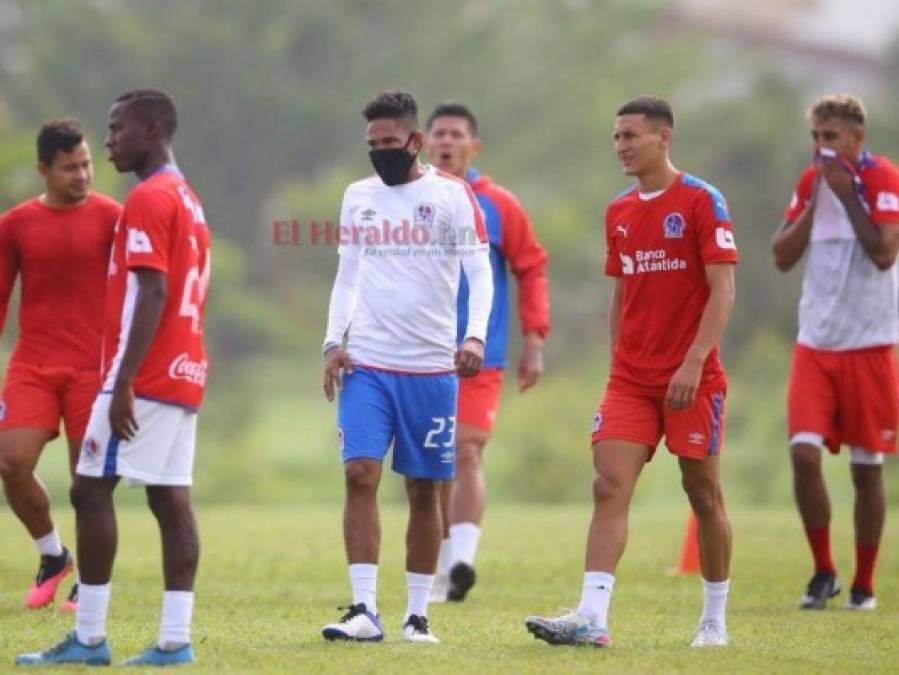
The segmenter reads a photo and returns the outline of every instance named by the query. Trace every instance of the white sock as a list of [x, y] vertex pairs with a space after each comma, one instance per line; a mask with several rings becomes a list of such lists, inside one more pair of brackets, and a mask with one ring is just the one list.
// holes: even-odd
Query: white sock
[[609, 607], [615, 580], [613, 574], [597, 571], [585, 571], [581, 599], [577, 609], [578, 613], [594, 622], [600, 628], [607, 628]]
[[190, 591], [164, 591], [162, 609], [160, 635], [158, 642], [159, 649], [171, 650], [190, 643], [191, 618], [194, 600], [194, 593]]
[[78, 641], [83, 644], [93, 646], [102, 642], [106, 636], [106, 621], [110, 596], [110, 583], [100, 585], [80, 584], [79, 589], [79, 595], [76, 613], [76, 633]]
[[349, 573], [353, 597], [353, 604], [364, 603], [367, 610], [373, 614], [377, 615], [377, 606], [376, 601], [378, 564], [349, 564]]
[[408, 591], [408, 601], [406, 613], [404, 619], [404, 624], [412, 614], [426, 618], [429, 598], [435, 577], [435, 575], [421, 574], [417, 573], [407, 572], [406, 574]]
[[703, 588], [704, 602], [702, 615], [700, 623], [707, 621], [717, 621], [722, 627], [726, 627], [725, 616], [726, 605], [729, 589], [729, 579], [721, 582], [710, 582], [703, 579], [702, 582]]
[[60, 537], [55, 526], [51, 533], [34, 540], [37, 548], [41, 555], [58, 556], [63, 553], [63, 549]]
[[439, 552], [437, 571], [439, 575], [447, 576], [451, 568], [453, 560], [452, 554], [453, 554], [452, 540], [450, 538], [446, 538], [441, 541]]
[[473, 523], [458, 523], [449, 527], [452, 550], [453, 562], [462, 562], [473, 566], [474, 562], [481, 530], [479, 526]]

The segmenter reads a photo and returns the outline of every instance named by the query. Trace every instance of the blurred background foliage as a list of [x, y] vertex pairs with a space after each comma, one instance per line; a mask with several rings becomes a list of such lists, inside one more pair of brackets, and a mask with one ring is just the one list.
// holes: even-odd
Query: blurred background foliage
[[[410, 2], [185, 0], [0, 0], [0, 208], [6, 208], [42, 189], [34, 170], [34, 137], [41, 122], [59, 116], [78, 116], [91, 134], [98, 189], [123, 199], [133, 179], [116, 175], [103, 156], [102, 139], [109, 102], [120, 92], [143, 84], [171, 92], [179, 107], [178, 161], [201, 197], [214, 232], [215, 262], [207, 325], [214, 370], [201, 426], [196, 492], [199, 501], [338, 501], [343, 494], [332, 407], [321, 396], [319, 351], [337, 254], [332, 246], [308, 244], [309, 223], [335, 220], [345, 184], [370, 172], [359, 111], [367, 98], [382, 88], [402, 87], [415, 93], [423, 115], [446, 98], [468, 103], [480, 119], [484, 150], [477, 166], [520, 195], [551, 255], [553, 333], [547, 347], [547, 374], [538, 389], [519, 397], [510, 372], [496, 435], [487, 452], [488, 483], [495, 499], [553, 501], [589, 499], [589, 425], [606, 376], [608, 342], [605, 320], [610, 284], [603, 276], [602, 214], [605, 203], [627, 185], [611, 148], [610, 131], [616, 106], [633, 95], [650, 92], [671, 99], [677, 118], [676, 165], [716, 184], [728, 198], [741, 251], [737, 308], [724, 344], [724, 357], [731, 375], [724, 483], [732, 500], [755, 504], [786, 503], [791, 499], [784, 419], [784, 395], [801, 273], [778, 274], [767, 247], [800, 170], [811, 153], [804, 110], [833, 80], [790, 73], [791, 53], [685, 21], [676, 2], [611, 0]], [[899, 159], [899, 132], [893, 113], [899, 104], [899, 49], [884, 54], [884, 79], [869, 102], [871, 148]], [[639, 500], [680, 500], [675, 464], [662, 449], [643, 480]], [[40, 469], [55, 495], [62, 497], [68, 481], [60, 443], [52, 446]], [[299, 247], [273, 244], [273, 221], [298, 220], [305, 235]], [[848, 467], [842, 458], [827, 463], [831, 482], [843, 499], [848, 495]], [[890, 499], [899, 502], [896, 468], [889, 466]], [[2, 342], [7, 354], [16, 334], [12, 320]], [[386, 480], [387, 498], [400, 498], [397, 480]], [[838, 83], [853, 90], [851, 70]]]

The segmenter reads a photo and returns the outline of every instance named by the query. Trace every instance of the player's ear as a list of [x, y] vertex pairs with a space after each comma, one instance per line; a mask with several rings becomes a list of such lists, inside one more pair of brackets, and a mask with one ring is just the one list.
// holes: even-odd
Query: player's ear
[[660, 130], [659, 134], [663, 145], [666, 149], [670, 147], [672, 143], [673, 139], [673, 129], [667, 125], [663, 125]]
[[421, 129], [416, 129], [411, 133], [409, 141], [409, 149], [416, 155], [420, 153], [424, 147], [424, 141], [425, 139], [424, 134]]
[[39, 174], [42, 178], [46, 179], [48, 175], [50, 170], [50, 166], [41, 161], [37, 161], [36, 168]]
[[472, 144], [472, 157], [476, 157], [480, 152], [482, 146], [480, 138], [474, 137]]

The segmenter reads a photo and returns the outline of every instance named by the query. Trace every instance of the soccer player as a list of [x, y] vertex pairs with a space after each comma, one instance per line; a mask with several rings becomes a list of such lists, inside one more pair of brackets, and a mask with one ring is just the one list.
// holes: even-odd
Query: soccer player
[[[535, 385], [543, 371], [542, 347], [549, 330], [549, 303], [546, 271], [547, 254], [537, 240], [528, 215], [514, 195], [471, 167], [471, 162], [481, 149], [476, 118], [466, 106], [456, 103], [445, 103], [434, 109], [427, 122], [427, 151], [430, 159], [439, 169], [468, 181], [484, 213], [490, 248], [490, 258], [493, 275], [494, 297], [488, 327], [483, 368], [477, 376], [460, 380], [456, 432], [456, 475], [454, 481], [444, 483], [441, 489], [444, 534], [431, 601], [462, 601], [476, 580], [474, 563], [486, 501], [486, 489], [482, 468], [482, 451], [491, 436], [499, 404], [506, 358], [509, 316], [508, 297], [508, 267], [518, 282], [518, 310], [523, 336], [523, 348], [517, 366], [518, 388], [521, 393]], [[467, 331], [468, 287], [463, 274], [459, 295], [457, 340], [461, 342]]]
[[176, 109], [169, 95], [154, 89], [135, 89], [117, 98], [110, 109], [106, 144], [111, 162], [120, 173], [132, 172], [142, 181], [129, 193], [114, 239], [108, 275], [102, 361], [104, 383], [92, 409], [71, 492], [76, 512], [78, 560], [81, 583], [75, 631], [46, 652], [20, 655], [18, 665], [73, 663], [99, 665], [111, 663], [111, 652], [105, 635], [111, 573], [117, 545], [116, 520], [112, 496], [121, 477], [132, 485], [145, 486], [149, 507], [158, 521], [162, 542], [164, 584], [161, 627], [158, 642], [128, 661], [126, 665], [173, 665], [195, 661], [190, 636], [194, 581], [199, 555], [198, 535], [190, 497], [197, 417], [206, 381], [207, 361], [203, 338], [203, 318], [210, 271], [210, 237], [201, 204], [175, 164], [171, 144], [177, 125]]
[[616, 279], [608, 318], [612, 349], [610, 375], [605, 394], [593, 422], [594, 512], [587, 539], [586, 564], [581, 601], [573, 612], [557, 618], [529, 617], [525, 625], [534, 636], [554, 644], [610, 645], [607, 621], [616, 568], [626, 544], [630, 498], [640, 473], [664, 435], [668, 450], [678, 458], [683, 486], [697, 519], [705, 604], [692, 647], [725, 646], [728, 641], [725, 619], [732, 534], [725, 509], [719, 471], [725, 424], [726, 375], [720, 362], [717, 348], [734, 303], [734, 269], [738, 257], [724, 196], [710, 184], [676, 169], [668, 159], [674, 132], [674, 117], [667, 101], [642, 95], [619, 107], [613, 133], [615, 148], [625, 174], [635, 177], [637, 184], [613, 200], [606, 210], [607, 274]]
[[825, 96], [815, 103], [810, 112], [815, 160], [802, 172], [783, 222], [771, 242], [777, 267], [786, 273], [808, 250], [799, 309], [799, 332], [789, 379], [788, 422], [796, 501], [814, 560], [814, 573], [799, 603], [802, 609], [821, 609], [841, 591], [830, 549], [831, 508], [821, 469], [822, 448], [838, 453], [841, 445], [847, 445], [855, 496], [856, 569], [846, 607], [866, 611], [876, 608], [873, 576], [885, 515], [882, 469], [884, 454], [896, 452], [896, 432], [899, 421], [895, 351], [899, 330], [896, 256], [899, 249], [899, 169], [887, 159], [865, 151], [865, 108], [857, 97], [842, 94]]
[[[345, 192], [340, 219], [339, 265], [331, 297], [324, 351], [325, 357], [324, 390], [328, 400], [333, 400], [335, 386], [342, 386], [338, 407], [339, 436], [345, 471], [346, 495], [344, 530], [353, 600], [340, 620], [323, 628], [325, 639], [381, 641], [385, 633], [377, 611], [376, 588], [380, 538], [377, 492], [387, 448], [393, 444], [393, 470], [404, 476], [410, 509], [406, 559], [408, 602], [402, 629], [403, 639], [419, 643], [438, 642], [427, 622], [427, 606], [434, 579], [441, 537], [439, 484], [454, 476], [457, 378], [477, 375], [482, 363], [493, 288], [484, 219], [472, 190], [465, 181], [430, 166], [422, 166], [417, 158], [424, 141], [413, 96], [401, 91], [385, 91], [371, 99], [363, 109], [370, 158], [377, 175], [351, 184]], [[469, 286], [468, 330], [457, 350], [457, 292], [463, 267]]]
[[[0, 407], [0, 471], [8, 503], [34, 540], [41, 559], [37, 574], [25, 600], [28, 607], [37, 608], [51, 604], [62, 579], [73, 570], [73, 559], [51, 518], [49, 495], [34, 471], [45, 444], [59, 434], [61, 420], [65, 423], [70, 470], [73, 474], [92, 403], [98, 391], [102, 317], [107, 267], [114, 228], [122, 207], [112, 199], [91, 190], [93, 168], [90, 150], [77, 119], [60, 119], [43, 125], [37, 139], [38, 170], [45, 183], [45, 192], [14, 207], [0, 217], [0, 331], [4, 322], [17, 275], [21, 274], [19, 336], [7, 369]], [[77, 583], [60, 609], [73, 609], [77, 596]]]

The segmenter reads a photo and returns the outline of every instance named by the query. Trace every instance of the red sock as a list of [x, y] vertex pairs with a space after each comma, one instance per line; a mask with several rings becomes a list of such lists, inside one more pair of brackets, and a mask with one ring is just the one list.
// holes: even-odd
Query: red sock
[[815, 563], [815, 572], [827, 572], [835, 575], [835, 567], [831, 555], [829, 526], [818, 528], [806, 528], [806, 533]]
[[871, 545], [860, 545], [856, 544], [856, 570], [854, 579], [851, 585], [853, 589], [860, 589], [873, 594], [873, 578], [875, 565], [879, 546], [877, 544]]

